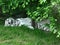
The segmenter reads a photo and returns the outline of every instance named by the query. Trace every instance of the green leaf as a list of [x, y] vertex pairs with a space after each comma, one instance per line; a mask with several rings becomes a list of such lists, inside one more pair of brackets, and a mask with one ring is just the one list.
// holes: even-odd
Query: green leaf
[[26, 5], [28, 5], [28, 2], [26, 2]]
[[40, 9], [40, 7], [37, 7], [37, 9]]
[[56, 28], [53, 32], [54, 34], [58, 32], [57, 31]]
[[38, 21], [40, 20], [40, 17], [39, 17], [35, 20]]
[[60, 38], [60, 35], [55, 36], [58, 38], [59, 36]]
[[39, 0], [40, 4], [42, 4], [46, 2], [46, 0]]
[[22, 7], [25, 8], [25, 4], [22, 4]]
[[58, 35], [60, 35], [60, 32], [58, 32]]

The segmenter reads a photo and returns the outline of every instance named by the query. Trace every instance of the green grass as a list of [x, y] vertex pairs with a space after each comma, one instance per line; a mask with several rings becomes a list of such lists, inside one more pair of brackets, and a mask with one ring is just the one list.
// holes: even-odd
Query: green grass
[[56, 36], [49, 32], [47, 32], [40, 30], [37, 29], [33, 30], [28, 28], [24, 26], [20, 27], [8, 27], [0, 26], [0, 45], [60, 45], [60, 40], [57, 38], [55, 38]]

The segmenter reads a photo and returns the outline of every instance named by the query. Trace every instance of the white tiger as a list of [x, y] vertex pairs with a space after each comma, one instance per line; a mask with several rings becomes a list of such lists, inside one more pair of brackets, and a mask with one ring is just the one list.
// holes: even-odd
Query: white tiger
[[16, 26], [22, 26], [23, 25], [28, 27], [32, 29], [34, 29], [31, 22], [32, 22], [30, 18], [17, 18], [16, 21]]
[[50, 20], [48, 19], [41, 21], [37, 23], [38, 27], [38, 29], [40, 29], [48, 31], [50, 30], [49, 27], [44, 24], [50, 24]]
[[5, 26], [14, 26], [14, 19], [12, 18], [7, 18], [5, 21]]

